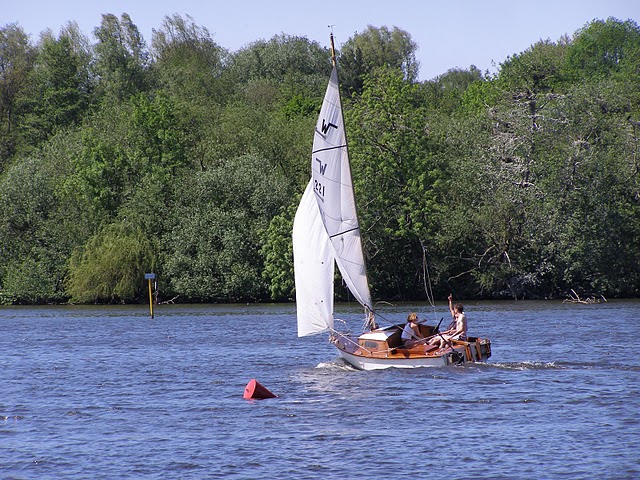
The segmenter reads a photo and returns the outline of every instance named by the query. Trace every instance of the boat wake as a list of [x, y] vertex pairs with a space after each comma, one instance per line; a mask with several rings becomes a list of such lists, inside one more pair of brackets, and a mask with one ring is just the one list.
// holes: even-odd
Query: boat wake
[[494, 363], [483, 364], [487, 367], [491, 367], [499, 369], [508, 370], [517, 370], [521, 371], [526, 370], [548, 370], [546, 369], [557, 370], [566, 369], [566, 366], [559, 365], [554, 362], [545, 362], [526, 361], [522, 362]]
[[480, 364], [474, 364], [486, 367], [507, 370], [517, 370], [521, 371], [530, 370], [621, 370], [640, 371], [640, 367], [626, 365], [612, 364], [586, 363], [557, 362], [524, 361], [522, 362], [492, 363]]
[[315, 368], [324, 370], [333, 371], [356, 371], [358, 370], [346, 362], [340, 357], [338, 357], [332, 361], [326, 362], [322, 362], [318, 364]]
[[[474, 363], [443, 367], [433, 367], [429, 370], [436, 368], [474, 369], [491, 370], [522, 371], [555, 370], [623, 370], [640, 371], [640, 367], [632, 367], [621, 365], [606, 365], [587, 363], [552, 362], [532, 361], [520, 361], [522, 362]], [[351, 372], [359, 370], [352, 366], [339, 356], [333, 360], [317, 364], [315, 369], [325, 372]]]

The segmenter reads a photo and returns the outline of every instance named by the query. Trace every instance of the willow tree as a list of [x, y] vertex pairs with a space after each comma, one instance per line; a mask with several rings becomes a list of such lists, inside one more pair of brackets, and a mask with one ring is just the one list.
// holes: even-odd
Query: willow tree
[[69, 268], [69, 274], [66, 281], [66, 291], [73, 302], [87, 303], [120, 302], [130, 302], [138, 300], [144, 293], [144, 272], [155, 271], [157, 257], [153, 242], [138, 228], [126, 222], [117, 222], [107, 226], [90, 238], [87, 244], [77, 250], [71, 258]]
[[119, 18], [112, 14], [103, 14], [101, 25], [93, 31], [98, 41], [94, 47], [95, 55], [95, 73], [99, 80], [97, 88], [98, 93], [108, 101], [125, 99], [137, 93], [145, 91], [149, 88], [148, 70], [149, 62], [149, 56], [145, 42], [137, 27], [126, 12]]

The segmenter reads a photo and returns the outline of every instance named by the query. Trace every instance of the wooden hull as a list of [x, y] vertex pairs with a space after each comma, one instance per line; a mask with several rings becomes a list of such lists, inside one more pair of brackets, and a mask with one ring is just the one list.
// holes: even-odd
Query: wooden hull
[[361, 370], [373, 370], [391, 368], [441, 367], [453, 364], [472, 363], [486, 361], [491, 355], [491, 343], [489, 339], [470, 338], [466, 341], [453, 341], [450, 346], [441, 349], [423, 343], [419, 343], [408, 348], [401, 346], [393, 346], [398, 336], [392, 329], [387, 329], [365, 333], [357, 337], [335, 334], [331, 337], [331, 341], [345, 360], [354, 367]]

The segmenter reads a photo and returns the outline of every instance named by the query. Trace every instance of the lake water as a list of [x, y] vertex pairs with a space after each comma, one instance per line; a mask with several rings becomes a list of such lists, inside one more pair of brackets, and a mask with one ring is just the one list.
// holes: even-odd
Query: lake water
[[[494, 356], [485, 364], [407, 370], [357, 371], [345, 365], [324, 336], [296, 337], [294, 305], [158, 306], [152, 320], [144, 306], [108, 307], [0, 307], [0, 479], [288, 479], [379, 478], [542, 479], [640, 478], [640, 347], [640, 301], [612, 301], [595, 306], [545, 302], [467, 303], [469, 334], [490, 337]], [[435, 308], [415, 304], [384, 308], [384, 318], [401, 322], [411, 310], [433, 322], [449, 315], [444, 303]], [[271, 400], [243, 400], [244, 386], [254, 377], [279, 397]], [[345, 304], [339, 313], [348, 320], [360, 318], [359, 309]]]

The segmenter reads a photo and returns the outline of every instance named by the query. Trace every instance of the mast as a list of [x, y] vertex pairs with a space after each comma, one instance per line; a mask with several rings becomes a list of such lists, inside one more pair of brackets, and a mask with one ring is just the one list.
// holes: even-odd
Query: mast
[[331, 56], [332, 66], [337, 69], [337, 63], [335, 51], [334, 38], [332, 31], [330, 34], [330, 42]]

